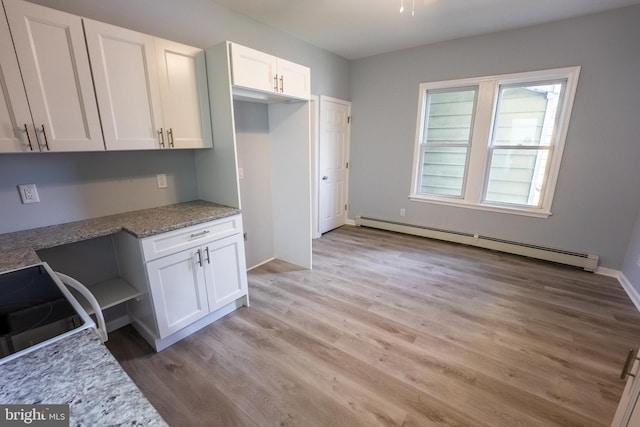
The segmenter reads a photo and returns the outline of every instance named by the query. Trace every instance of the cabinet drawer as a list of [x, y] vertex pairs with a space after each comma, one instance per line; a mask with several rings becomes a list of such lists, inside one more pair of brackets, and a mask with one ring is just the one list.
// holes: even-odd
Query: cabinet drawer
[[143, 254], [145, 261], [148, 261], [172, 254], [210, 241], [215, 240], [236, 234], [242, 232], [241, 215], [233, 216], [180, 229], [150, 237], [141, 240]]

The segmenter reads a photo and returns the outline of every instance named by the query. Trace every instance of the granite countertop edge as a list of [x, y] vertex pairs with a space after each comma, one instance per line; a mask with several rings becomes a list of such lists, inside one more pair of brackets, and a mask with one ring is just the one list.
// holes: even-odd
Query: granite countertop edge
[[13, 360], [0, 365], [0, 402], [5, 403], [29, 405], [38, 404], [69, 404], [70, 425], [77, 426], [114, 425], [166, 426], [167, 424], [98, 338], [93, 329], [86, 329]]
[[132, 235], [137, 238], [144, 238], [171, 231], [235, 215], [241, 213], [239, 209], [215, 203], [199, 200], [133, 211], [66, 223], [13, 232], [0, 235], [0, 272], [27, 266], [41, 262], [36, 251], [95, 238], [111, 235], [123, 231]]

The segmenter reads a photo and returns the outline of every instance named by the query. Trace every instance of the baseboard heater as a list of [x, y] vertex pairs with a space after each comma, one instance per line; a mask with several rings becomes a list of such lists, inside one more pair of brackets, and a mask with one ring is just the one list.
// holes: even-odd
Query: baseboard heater
[[356, 216], [356, 226], [363, 226], [441, 240], [489, 249], [562, 264], [580, 267], [587, 271], [594, 272], [597, 268], [599, 259], [598, 255], [579, 253], [506, 240], [480, 235], [413, 225], [361, 216]]

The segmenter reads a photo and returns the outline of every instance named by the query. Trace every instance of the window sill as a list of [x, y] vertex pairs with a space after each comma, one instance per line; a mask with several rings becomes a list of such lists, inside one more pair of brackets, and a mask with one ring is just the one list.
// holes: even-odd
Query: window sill
[[418, 202], [457, 207], [478, 210], [501, 213], [541, 218], [547, 218], [552, 215], [550, 211], [541, 209], [532, 209], [482, 204], [474, 204], [462, 201], [463, 200], [451, 200], [431, 198], [414, 195], [409, 196], [409, 200]]

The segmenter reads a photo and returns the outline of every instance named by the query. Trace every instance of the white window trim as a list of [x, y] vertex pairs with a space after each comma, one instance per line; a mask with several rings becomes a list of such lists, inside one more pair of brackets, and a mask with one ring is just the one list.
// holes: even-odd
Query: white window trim
[[[551, 208], [557, 182], [581, 67], [576, 66], [555, 69], [445, 81], [421, 83], [419, 87], [420, 93], [418, 103], [412, 177], [409, 199], [413, 201], [452, 206], [488, 211], [544, 218], [551, 216]], [[486, 180], [488, 163], [487, 158], [498, 95], [500, 85], [550, 80], [563, 79], [567, 80], [561, 106], [557, 130], [543, 196], [540, 207], [531, 207], [488, 202], [482, 200]], [[421, 170], [420, 166], [422, 133], [424, 128], [424, 117], [427, 90], [468, 87], [478, 86], [477, 101], [468, 162], [462, 198], [443, 197], [418, 193], [418, 176]]]

